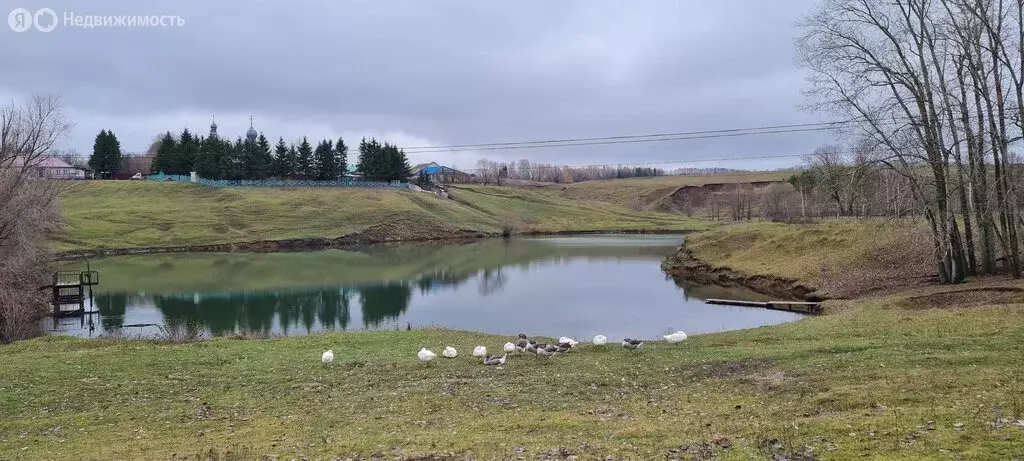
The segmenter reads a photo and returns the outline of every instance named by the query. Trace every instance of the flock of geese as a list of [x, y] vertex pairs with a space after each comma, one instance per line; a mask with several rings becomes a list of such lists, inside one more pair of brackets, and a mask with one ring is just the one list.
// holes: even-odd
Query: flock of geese
[[[532, 354], [544, 358], [550, 358], [556, 355], [568, 353], [578, 346], [580, 343], [569, 337], [561, 337], [555, 344], [541, 343], [530, 339], [524, 334], [519, 334], [515, 342], [508, 342], [504, 344], [503, 349], [504, 354], [500, 356], [488, 354], [486, 347], [481, 345], [474, 348], [472, 353], [474, 357], [482, 358], [484, 365], [493, 366], [505, 365], [509, 353]], [[643, 346], [644, 341], [636, 339], [624, 338], [621, 342], [622, 347], [631, 351], [638, 349]], [[437, 354], [423, 346], [417, 355], [421, 362], [431, 362], [436, 358]], [[668, 342], [674, 343], [686, 340], [688, 336], [682, 330], [662, 337]], [[458, 352], [453, 346], [446, 346], [442, 352], [442, 356], [446, 358], [454, 358], [458, 357]], [[596, 335], [592, 341], [593, 345], [602, 347], [608, 344], [608, 338], [602, 335]], [[333, 350], [327, 350], [322, 355], [322, 363], [329, 366], [334, 360]]]

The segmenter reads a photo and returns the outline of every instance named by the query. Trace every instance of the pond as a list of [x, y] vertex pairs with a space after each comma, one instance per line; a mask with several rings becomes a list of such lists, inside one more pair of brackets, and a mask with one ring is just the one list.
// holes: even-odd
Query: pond
[[[600, 333], [612, 338], [651, 338], [680, 329], [693, 334], [748, 328], [797, 320], [801, 314], [753, 308], [706, 305], [706, 297], [765, 301], [771, 298], [748, 290], [674, 282], [660, 270], [660, 260], [681, 243], [681, 236], [649, 236], [596, 235], [586, 236], [482, 240], [469, 243], [426, 243], [372, 246], [340, 251], [253, 254], [235, 253], [197, 253], [115, 257], [90, 261], [91, 268], [99, 272], [101, 282], [87, 303], [100, 314], [76, 318], [46, 319], [44, 327], [51, 333], [94, 337], [108, 335], [159, 337], [174, 332], [203, 337], [247, 333], [298, 335], [327, 331], [427, 328], [437, 327], [509, 335], [522, 332], [528, 335], [590, 337]], [[65, 269], [84, 269], [84, 261], [67, 264]]]

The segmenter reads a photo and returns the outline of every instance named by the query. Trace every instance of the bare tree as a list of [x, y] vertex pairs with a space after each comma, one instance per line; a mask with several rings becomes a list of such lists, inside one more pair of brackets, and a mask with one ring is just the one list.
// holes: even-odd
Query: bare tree
[[133, 175], [137, 173], [148, 174], [151, 170], [153, 159], [153, 157], [142, 155], [127, 155], [122, 158], [122, 163], [119, 172], [123, 174]]
[[792, 185], [788, 183], [777, 183], [769, 186], [762, 197], [762, 209], [765, 219], [778, 222], [789, 222], [796, 221], [798, 216], [801, 216], [800, 208], [800, 195]]
[[38, 314], [48, 301], [37, 288], [45, 282], [48, 269], [46, 250], [47, 236], [58, 229], [60, 221], [56, 200], [59, 191], [56, 183], [40, 179], [32, 170], [44, 158], [53, 154], [55, 144], [69, 133], [72, 125], [63, 115], [59, 96], [34, 96], [21, 105], [14, 103], [0, 108], [0, 342], [9, 342], [38, 334]]
[[84, 169], [88, 169], [87, 157], [83, 156], [76, 149], [67, 149], [69, 150], [54, 151], [53, 156], [63, 161], [72, 166]]
[[[930, 226], [940, 278], [943, 282], [956, 283], [964, 279], [966, 258], [959, 226], [949, 202], [949, 149], [951, 141], [946, 130], [948, 118], [943, 108], [943, 82], [952, 67], [950, 60], [954, 54], [944, 32], [937, 23], [938, 2], [930, 0], [824, 0], [818, 10], [800, 24], [805, 33], [798, 41], [801, 64], [810, 71], [811, 95], [814, 108], [839, 113], [849, 117], [850, 123], [843, 127], [853, 134], [870, 138], [887, 153], [879, 161], [908, 178], [913, 192]], [[927, 183], [921, 183], [913, 173], [917, 168], [930, 172]]]

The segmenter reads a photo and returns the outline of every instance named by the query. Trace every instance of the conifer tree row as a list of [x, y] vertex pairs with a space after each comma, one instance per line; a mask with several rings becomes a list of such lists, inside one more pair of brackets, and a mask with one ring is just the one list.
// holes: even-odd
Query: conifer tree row
[[[296, 145], [287, 143], [282, 136], [273, 146], [262, 133], [255, 141], [238, 138], [234, 141], [225, 140], [216, 136], [198, 137], [186, 130], [177, 135], [167, 132], [160, 141], [151, 169], [155, 173], [186, 175], [193, 171], [204, 179], [301, 179], [334, 180], [346, 177], [349, 172], [348, 148], [343, 138], [321, 140], [314, 147], [306, 136]], [[361, 139], [356, 162], [357, 169], [365, 179], [377, 181], [407, 181], [411, 173], [405, 153], [398, 146], [371, 139]], [[108, 142], [104, 131], [96, 142]]]

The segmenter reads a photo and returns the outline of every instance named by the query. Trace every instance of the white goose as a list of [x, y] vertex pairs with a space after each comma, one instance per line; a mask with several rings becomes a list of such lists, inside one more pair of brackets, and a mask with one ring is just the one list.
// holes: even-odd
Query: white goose
[[682, 331], [676, 331], [676, 332], [668, 335], [664, 335], [665, 340], [671, 343], [681, 342], [687, 339], [686, 333]]
[[450, 346], [448, 346], [443, 350], [442, 355], [447, 358], [453, 358], [457, 357], [458, 354], [456, 349]]
[[603, 335], [596, 335], [593, 339], [593, 344], [597, 346], [603, 346], [607, 344], [607, 337]]
[[573, 339], [568, 337], [563, 336], [559, 339], [558, 343], [566, 343], [570, 345], [570, 347], [574, 347], [578, 345], [579, 343]]
[[436, 356], [436, 354], [424, 347], [417, 353], [419, 360], [425, 362], [429, 362], [433, 360]]
[[487, 354], [487, 349], [483, 346], [478, 346], [474, 348], [472, 355], [475, 357], [485, 357]]
[[503, 347], [503, 351], [507, 354], [507, 353], [511, 353], [516, 351], [516, 346], [514, 343], [508, 342], [506, 343], [505, 343]]
[[333, 361], [334, 357], [333, 350], [329, 350], [322, 353], [322, 363], [326, 365], [330, 365]]

